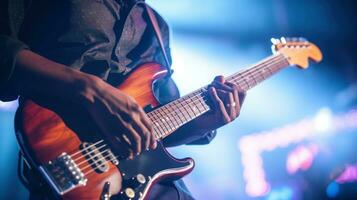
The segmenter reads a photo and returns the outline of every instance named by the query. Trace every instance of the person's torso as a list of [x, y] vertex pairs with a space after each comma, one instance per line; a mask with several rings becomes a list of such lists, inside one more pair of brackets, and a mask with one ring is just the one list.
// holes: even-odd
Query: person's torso
[[[20, 38], [34, 51], [50, 59], [68, 66], [99, 76], [104, 79], [111, 79], [111, 82], [118, 82], [133, 69], [144, 63], [151, 62], [156, 62], [164, 65], [164, 58], [144, 7], [140, 3], [133, 6], [118, 0], [56, 0], [52, 1], [42, 0], [33, 0], [26, 14], [24, 24], [21, 29], [20, 34]], [[169, 56], [169, 34], [168, 27], [165, 21], [155, 12], [156, 18], [161, 29], [166, 50]]]

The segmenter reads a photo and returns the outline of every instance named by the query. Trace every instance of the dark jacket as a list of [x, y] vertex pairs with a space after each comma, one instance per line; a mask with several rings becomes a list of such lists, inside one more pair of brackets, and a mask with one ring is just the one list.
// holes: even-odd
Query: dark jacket
[[[65, 65], [100, 77], [113, 85], [119, 84], [129, 72], [142, 64], [148, 62], [154, 62], [165, 65], [164, 58], [153, 30], [149, 23], [148, 16], [141, 5], [137, 5], [132, 8], [123, 1], [117, 0], [55, 0], [51, 1], [43, 0], [33, 0], [29, 6], [29, 0], [13, 0], [9, 1], [1, 1], [0, 10], [0, 99], [4, 101], [17, 99], [17, 95], [7, 88], [7, 84], [15, 67], [16, 55], [22, 49], [27, 48], [49, 59]], [[169, 28], [165, 21], [155, 12], [162, 33], [165, 49], [171, 63], [169, 44]], [[192, 199], [183, 184], [179, 182], [175, 184], [182, 199]], [[215, 135], [215, 131], [207, 134], [193, 143], [200, 144], [209, 143]], [[171, 94], [177, 98], [178, 94]], [[15, 3], [24, 1], [24, 4]]]

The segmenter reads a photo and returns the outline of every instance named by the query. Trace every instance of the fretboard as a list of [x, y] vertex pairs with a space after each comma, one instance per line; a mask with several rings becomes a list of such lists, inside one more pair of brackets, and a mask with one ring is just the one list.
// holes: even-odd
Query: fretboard
[[[162, 139], [169, 135], [185, 124], [191, 121], [201, 115], [207, 112], [211, 109], [208, 103], [207, 86], [205, 86], [193, 92], [154, 110], [148, 113], [149, 118], [152, 120], [154, 128], [154, 134], [157, 139]], [[281, 54], [275, 54], [261, 61], [247, 69], [236, 73], [230, 76], [226, 77], [226, 80], [235, 83], [241, 89], [246, 91], [250, 89], [279, 71], [285, 67], [289, 66], [287, 59]]]

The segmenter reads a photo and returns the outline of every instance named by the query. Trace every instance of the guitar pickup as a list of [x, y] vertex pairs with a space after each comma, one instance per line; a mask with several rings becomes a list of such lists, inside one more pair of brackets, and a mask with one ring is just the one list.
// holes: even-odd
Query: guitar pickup
[[110, 157], [106, 155], [107, 150], [108, 151], [111, 151], [108, 149], [104, 149], [104, 145], [97, 148], [96, 146], [91, 143], [84, 142], [81, 145], [82, 154], [86, 156], [85, 157], [88, 162], [95, 171], [99, 173], [103, 173], [109, 170], [109, 166], [107, 162], [107, 159]]

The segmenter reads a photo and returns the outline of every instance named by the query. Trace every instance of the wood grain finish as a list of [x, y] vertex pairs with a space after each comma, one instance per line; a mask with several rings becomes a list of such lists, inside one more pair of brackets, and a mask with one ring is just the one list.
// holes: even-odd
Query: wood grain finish
[[[61, 153], [66, 152], [69, 154], [79, 151], [79, 147], [83, 140], [80, 138], [88, 138], [88, 135], [80, 135], [84, 133], [76, 133], [65, 124], [61, 117], [54, 112], [50, 110], [40, 106], [32, 101], [28, 100], [23, 103], [18, 112], [20, 123], [21, 136], [23, 139], [23, 144], [19, 144], [22, 148], [31, 154], [37, 165], [45, 164], [49, 161], [57, 158]], [[166, 75], [166, 71], [158, 64], [149, 63], [141, 66], [133, 72], [130, 75], [118, 88], [118, 89], [131, 96], [137, 101], [140, 106], [145, 106], [149, 104], [156, 105], [158, 104], [152, 92], [152, 81]], [[120, 190], [122, 177], [117, 167], [110, 162], [109, 171], [102, 173], [93, 172], [87, 176], [88, 180], [86, 186], [79, 187], [65, 194], [62, 199], [99, 199], [106, 181], [111, 183], [111, 194], [117, 194]], [[86, 165], [90, 164], [82, 158], [78, 162], [84, 161]], [[87, 172], [91, 167], [83, 171]]]

